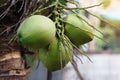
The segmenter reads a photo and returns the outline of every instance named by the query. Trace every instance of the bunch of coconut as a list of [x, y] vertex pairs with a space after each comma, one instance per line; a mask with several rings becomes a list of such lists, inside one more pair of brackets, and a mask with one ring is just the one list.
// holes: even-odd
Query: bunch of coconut
[[63, 28], [64, 28], [64, 33], [63, 33], [65, 37], [60, 37], [55, 33], [58, 33], [58, 30], [54, 22], [54, 21], [49, 18], [45, 16], [39, 15], [33, 15], [25, 19], [20, 25], [17, 31], [17, 37], [18, 41], [21, 45], [30, 49], [34, 50], [35, 53], [40, 60], [45, 66], [49, 71], [54, 71], [62, 69], [69, 61], [70, 63], [72, 58], [73, 52], [74, 45], [75, 46], [77, 46], [85, 44], [91, 41], [93, 38], [94, 37], [92, 28], [84, 21], [84, 19], [87, 20], [87, 18], [81, 15], [78, 16], [74, 14], [70, 14], [64, 18], [65, 24]]

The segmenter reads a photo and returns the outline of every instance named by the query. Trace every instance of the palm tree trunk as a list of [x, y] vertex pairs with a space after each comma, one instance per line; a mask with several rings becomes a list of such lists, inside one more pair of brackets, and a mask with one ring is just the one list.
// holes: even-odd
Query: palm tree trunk
[[4, 38], [6, 37], [1, 37], [0, 40], [0, 80], [26, 80], [26, 74], [27, 74], [26, 72], [24, 60], [21, 56], [20, 49], [19, 51], [20, 47], [19, 49], [18, 45], [15, 44], [15, 42], [11, 44], [7, 44], [8, 42], [6, 41], [8, 40]]

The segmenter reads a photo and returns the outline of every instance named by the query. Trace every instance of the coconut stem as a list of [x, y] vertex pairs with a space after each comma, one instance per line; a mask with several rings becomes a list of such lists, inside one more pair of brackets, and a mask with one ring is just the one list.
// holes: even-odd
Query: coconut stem
[[51, 71], [47, 71], [47, 80], [52, 80], [52, 72]]

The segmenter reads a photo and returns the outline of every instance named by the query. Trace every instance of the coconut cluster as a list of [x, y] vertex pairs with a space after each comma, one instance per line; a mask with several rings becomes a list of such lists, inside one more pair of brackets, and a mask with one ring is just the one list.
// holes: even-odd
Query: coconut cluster
[[[27, 18], [23, 21], [17, 31], [17, 37], [20, 44], [28, 48], [35, 50], [35, 52], [38, 51], [34, 54], [37, 54], [40, 60], [46, 67], [49, 71], [54, 71], [59, 70], [65, 66], [70, 60], [71, 62], [73, 50], [73, 44], [77, 46], [82, 45], [86, 43], [87, 43], [93, 39], [93, 33], [91, 27], [81, 19], [75, 15], [74, 14], [70, 14], [64, 19], [66, 22], [65, 26], [64, 27], [65, 32], [64, 35], [68, 38], [62, 38], [57, 36], [57, 28], [54, 22], [49, 18], [45, 16], [39, 15], [34, 15]], [[80, 15], [82, 19], [83, 18], [86, 19], [85, 17]]]

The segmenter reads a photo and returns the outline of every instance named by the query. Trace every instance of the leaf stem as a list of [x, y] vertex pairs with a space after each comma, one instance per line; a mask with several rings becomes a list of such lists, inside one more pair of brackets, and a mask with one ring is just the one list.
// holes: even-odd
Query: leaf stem
[[95, 7], [102, 5], [104, 3], [100, 3], [98, 4], [85, 7], [79, 7], [71, 8], [60, 3], [58, 4], [64, 9], [71, 10], [80, 9], [78, 10], [83, 10]]

